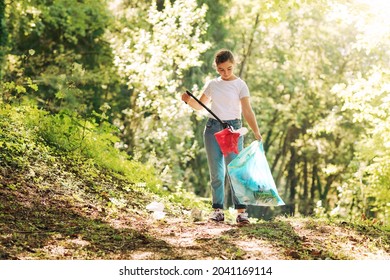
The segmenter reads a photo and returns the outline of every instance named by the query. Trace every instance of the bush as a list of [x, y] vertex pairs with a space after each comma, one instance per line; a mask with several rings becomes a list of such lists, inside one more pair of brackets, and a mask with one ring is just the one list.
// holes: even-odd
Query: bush
[[51, 155], [60, 156], [69, 162], [77, 160], [90, 161], [97, 167], [121, 174], [125, 179], [135, 183], [144, 183], [153, 188], [158, 182], [153, 167], [130, 159], [127, 154], [115, 148], [114, 144], [119, 140], [115, 135], [115, 128], [107, 123], [98, 124], [93, 121], [80, 118], [77, 114], [65, 111], [52, 115], [31, 105], [14, 106], [2, 104], [0, 108], [0, 159], [3, 166], [24, 168], [32, 161], [46, 160]]

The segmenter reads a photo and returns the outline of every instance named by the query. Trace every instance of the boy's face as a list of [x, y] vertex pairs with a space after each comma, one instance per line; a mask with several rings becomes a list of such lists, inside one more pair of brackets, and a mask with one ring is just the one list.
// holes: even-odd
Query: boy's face
[[235, 78], [234, 73], [234, 65], [232, 62], [228, 61], [227, 61], [217, 65], [217, 72], [222, 76], [220, 77], [224, 80], [231, 80]]

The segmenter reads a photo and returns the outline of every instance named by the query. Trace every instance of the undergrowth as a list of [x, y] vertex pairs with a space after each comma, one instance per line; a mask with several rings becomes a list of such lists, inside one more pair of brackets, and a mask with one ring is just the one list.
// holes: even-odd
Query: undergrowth
[[[66, 166], [67, 169], [81, 178], [86, 178], [92, 185], [95, 178], [100, 178], [103, 174], [109, 174], [113, 178], [122, 182], [119, 190], [104, 191], [111, 199], [110, 204], [119, 203], [121, 196], [120, 191], [128, 192], [134, 190], [157, 195], [159, 200], [163, 200], [169, 203], [177, 203], [188, 209], [195, 207], [204, 208], [204, 204], [192, 193], [188, 193], [180, 186], [170, 186], [168, 191], [163, 187], [158, 173], [151, 163], [143, 163], [130, 158], [125, 152], [116, 148], [114, 144], [120, 140], [116, 135], [116, 128], [107, 122], [98, 123], [93, 119], [83, 119], [77, 113], [64, 110], [56, 114], [52, 114], [33, 105], [20, 105], [0, 104], [0, 160], [2, 169], [17, 170], [21, 173], [29, 171], [33, 165], [37, 166], [40, 162], [49, 165]], [[92, 186], [96, 191], [100, 191], [98, 186]], [[39, 177], [34, 179], [39, 181]]]

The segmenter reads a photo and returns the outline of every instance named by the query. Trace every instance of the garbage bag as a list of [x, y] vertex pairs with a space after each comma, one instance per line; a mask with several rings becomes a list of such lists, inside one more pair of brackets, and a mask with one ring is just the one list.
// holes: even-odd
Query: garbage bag
[[150, 211], [160, 211], [160, 212], [164, 210], [164, 204], [156, 201], [154, 201], [152, 202], [146, 206], [146, 209]]
[[237, 154], [239, 153], [238, 148], [238, 140], [240, 136], [240, 132], [235, 132], [230, 129], [230, 128], [226, 128], [214, 134], [223, 154], [225, 156], [228, 154], [233, 152]]
[[235, 159], [232, 160], [228, 165], [228, 171], [234, 192], [237, 198], [241, 204], [249, 205], [268, 206], [280, 206], [285, 204], [279, 195], [273, 178], [264, 152], [263, 143], [260, 141], [254, 141], [247, 147], [242, 150]]
[[152, 217], [157, 220], [163, 219], [164, 218], [166, 214], [163, 210], [164, 210], [164, 205], [165, 204], [154, 201], [152, 202], [146, 206], [146, 209], [150, 211], [153, 211]]

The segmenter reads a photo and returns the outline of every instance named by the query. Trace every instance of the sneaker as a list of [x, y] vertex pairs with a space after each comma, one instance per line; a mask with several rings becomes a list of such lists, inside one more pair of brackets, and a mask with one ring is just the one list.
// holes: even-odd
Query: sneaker
[[223, 211], [219, 210], [221, 209], [217, 209], [211, 214], [210, 219], [217, 222], [223, 222], [224, 220], [224, 215]]
[[250, 222], [248, 217], [248, 213], [246, 212], [242, 212], [244, 213], [239, 213], [237, 216], [236, 220], [237, 224], [243, 225], [245, 224], [249, 224]]

